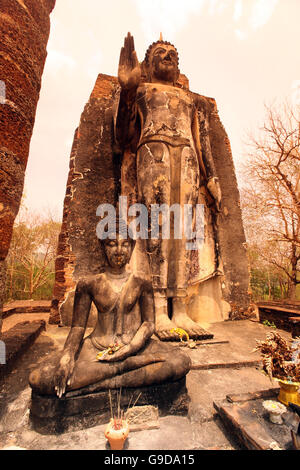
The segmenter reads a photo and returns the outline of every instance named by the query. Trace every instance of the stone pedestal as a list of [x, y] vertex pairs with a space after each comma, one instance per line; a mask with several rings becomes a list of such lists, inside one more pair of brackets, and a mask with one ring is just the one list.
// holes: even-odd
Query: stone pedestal
[[[67, 393], [63, 398], [59, 399], [53, 396], [41, 396], [33, 392], [30, 413], [31, 422], [35, 430], [43, 434], [52, 434], [83, 429], [109, 422], [110, 416], [110, 405], [109, 390], [104, 390], [92, 393], [92, 387], [87, 387], [76, 391]], [[145, 387], [137, 388], [129, 388], [121, 390], [120, 408], [125, 413], [128, 407], [142, 405], [153, 405], [158, 407], [160, 416], [171, 415], [187, 415], [190, 399], [187, 392], [186, 385], [186, 378], [184, 377], [178, 381]], [[117, 414], [117, 396], [120, 395], [120, 390], [111, 390], [113, 412]]]

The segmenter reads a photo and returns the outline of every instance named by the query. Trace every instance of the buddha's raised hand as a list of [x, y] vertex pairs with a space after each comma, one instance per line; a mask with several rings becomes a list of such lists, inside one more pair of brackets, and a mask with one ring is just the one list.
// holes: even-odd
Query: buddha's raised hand
[[119, 82], [123, 90], [131, 90], [138, 87], [141, 77], [141, 68], [138, 61], [136, 53], [134, 49], [134, 39], [129, 32], [124, 41], [124, 47], [122, 47], [120, 55], [118, 74]]

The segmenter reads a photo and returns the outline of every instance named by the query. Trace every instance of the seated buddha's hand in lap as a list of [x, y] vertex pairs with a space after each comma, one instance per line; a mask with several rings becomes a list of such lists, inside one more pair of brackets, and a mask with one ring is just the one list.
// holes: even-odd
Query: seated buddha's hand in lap
[[112, 354], [106, 354], [99, 358], [99, 361], [104, 362], [115, 362], [125, 360], [125, 359], [133, 354], [132, 347], [131, 349], [130, 345], [126, 345], [124, 346], [123, 346], [118, 350]]
[[65, 393], [67, 384], [68, 384], [75, 365], [75, 361], [74, 357], [71, 353], [67, 352], [62, 355], [62, 356], [59, 362], [58, 368], [56, 370], [54, 374], [54, 388], [59, 399]]

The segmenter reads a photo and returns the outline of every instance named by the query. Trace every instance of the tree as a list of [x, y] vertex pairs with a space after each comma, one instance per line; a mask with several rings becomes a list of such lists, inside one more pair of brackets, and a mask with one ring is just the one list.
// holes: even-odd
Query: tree
[[247, 182], [241, 192], [244, 225], [249, 246], [257, 251], [260, 261], [273, 267], [282, 280], [284, 275], [288, 282], [288, 289], [287, 296], [291, 299], [296, 299], [296, 288], [300, 281], [300, 139], [300, 122], [294, 109], [287, 103], [279, 107], [266, 106], [266, 120], [258, 137], [250, 136], [248, 157], [244, 169], [244, 175]]
[[57, 242], [60, 229], [60, 222], [54, 220], [51, 215], [43, 218], [41, 216], [30, 213], [25, 209], [23, 209], [15, 224], [10, 248], [7, 259], [7, 300], [16, 299], [32, 299], [35, 295], [39, 298], [51, 298], [54, 279], [54, 262], [56, 254]]

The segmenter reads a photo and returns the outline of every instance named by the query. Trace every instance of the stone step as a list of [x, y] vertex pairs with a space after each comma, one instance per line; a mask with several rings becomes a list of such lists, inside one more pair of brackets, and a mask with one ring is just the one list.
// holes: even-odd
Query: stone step
[[[34, 342], [41, 332], [46, 329], [46, 323], [43, 319], [30, 322], [28, 321], [19, 323], [1, 335], [2, 347], [1, 351], [5, 352], [5, 357], [0, 357], [0, 379], [2, 379], [5, 375], [9, 373], [14, 366], [16, 362], [29, 348]], [[2, 362], [6, 362], [3, 365]]]
[[32, 300], [22, 300], [18, 301], [14, 301], [4, 305], [3, 308], [2, 318], [4, 319], [13, 314], [20, 313], [31, 313], [50, 312], [51, 308], [51, 301], [47, 300], [40, 300], [36, 301]]

